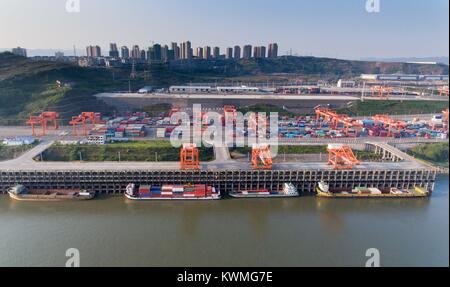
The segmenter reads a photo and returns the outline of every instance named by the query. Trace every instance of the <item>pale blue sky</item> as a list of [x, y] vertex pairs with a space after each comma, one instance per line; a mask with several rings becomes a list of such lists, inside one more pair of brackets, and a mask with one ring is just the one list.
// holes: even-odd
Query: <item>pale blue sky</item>
[[381, 13], [367, 13], [365, 7], [366, 0], [98, 0], [81, 0], [81, 13], [67, 13], [65, 9], [66, 0], [0, 0], [0, 48], [9, 48], [15, 46], [22, 46], [30, 49], [45, 48], [70, 49], [74, 45], [81, 49], [90, 44], [99, 44], [106, 52], [109, 42], [117, 42], [118, 46], [138, 44], [145, 47], [150, 45], [153, 41], [165, 44], [174, 41], [178, 42], [191, 40], [194, 47], [207, 45], [225, 47], [238, 44], [266, 45], [270, 42], [278, 42], [280, 46], [280, 53], [284, 54], [290, 49], [301, 55], [310, 55], [346, 58], [377, 57], [406, 57], [449, 56], [449, 0], [381, 0]]

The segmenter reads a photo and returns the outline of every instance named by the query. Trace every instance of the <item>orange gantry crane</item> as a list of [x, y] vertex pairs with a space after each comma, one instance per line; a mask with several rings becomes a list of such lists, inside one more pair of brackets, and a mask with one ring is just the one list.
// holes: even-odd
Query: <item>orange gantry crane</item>
[[385, 114], [386, 115], [377, 115], [373, 117], [375, 125], [377, 125], [381, 123], [384, 127], [388, 129], [388, 137], [392, 137], [392, 130], [394, 129], [399, 130], [403, 130], [407, 127], [407, 123], [403, 121], [396, 120], [391, 118], [389, 115]]
[[[29, 120], [27, 122], [28, 125], [31, 125], [32, 131], [32, 135], [35, 136], [44, 136], [46, 135], [47, 125], [47, 121], [41, 116], [30, 116]], [[41, 126], [42, 132], [38, 135], [36, 132], [36, 126]]]
[[371, 89], [372, 93], [372, 97], [378, 96], [380, 98], [389, 99], [393, 91], [392, 88], [388, 87], [378, 86], [372, 86]]
[[268, 170], [272, 169], [273, 165], [273, 160], [270, 149], [269, 145], [265, 144], [254, 144], [252, 150], [252, 163], [253, 169], [258, 170]]
[[28, 125], [31, 125], [32, 129], [32, 135], [36, 137], [36, 126], [41, 126], [42, 130], [40, 136], [45, 136], [48, 128], [48, 123], [51, 122], [54, 130], [56, 130], [59, 128], [58, 124], [59, 114], [55, 112], [47, 111], [48, 112], [43, 112], [38, 116], [30, 116], [29, 120], [27, 122]]
[[101, 114], [100, 113], [90, 112], [82, 112], [80, 115], [72, 117], [72, 120], [68, 123], [73, 126], [73, 135], [78, 135], [78, 128], [76, 127], [81, 126], [82, 128], [82, 135], [84, 136], [88, 136], [88, 128], [87, 126], [89, 122], [93, 125], [100, 123]]
[[88, 133], [86, 119], [80, 115], [79, 116], [75, 116], [71, 118], [73, 119], [68, 123], [73, 126], [73, 135], [77, 136], [78, 135], [78, 131], [77, 126], [82, 126], [82, 135], [87, 137]]
[[86, 122], [89, 122], [94, 125], [99, 124], [101, 120], [101, 115], [100, 113], [90, 112], [82, 112], [81, 115], [81, 117], [85, 118]]
[[362, 127], [362, 124], [346, 115], [347, 114], [338, 114], [334, 111], [329, 108], [320, 106], [316, 106], [318, 107], [315, 107], [316, 116], [316, 120], [319, 121], [321, 117], [322, 119], [323, 117], [324, 122], [332, 124], [332, 128], [337, 129], [339, 126], [339, 124], [343, 124], [345, 134], [348, 138], [350, 128], [358, 127]]
[[360, 161], [357, 159], [352, 150], [349, 146], [339, 145], [329, 145], [328, 147], [329, 157], [328, 164], [333, 166], [334, 170], [351, 170], [355, 166], [360, 164]]
[[58, 121], [60, 117], [60, 116], [57, 112], [49, 111], [47, 112], [43, 112], [41, 115], [41, 117], [46, 121], [46, 125], [48, 128], [48, 122], [51, 122], [54, 130], [58, 130], [59, 128]]
[[184, 170], [200, 170], [199, 150], [195, 144], [184, 144], [180, 152], [180, 161], [181, 169]]
[[444, 125], [448, 130], [449, 124], [449, 109], [447, 109], [443, 111], [443, 119]]

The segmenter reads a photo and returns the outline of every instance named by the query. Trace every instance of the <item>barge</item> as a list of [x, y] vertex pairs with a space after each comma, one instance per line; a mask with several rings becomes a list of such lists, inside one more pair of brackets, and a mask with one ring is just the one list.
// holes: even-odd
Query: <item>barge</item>
[[221, 200], [221, 194], [214, 187], [202, 184], [192, 185], [169, 185], [155, 186], [143, 185], [129, 184], [126, 189], [125, 193], [125, 197], [130, 200], [137, 201], [153, 201], [176, 200]]
[[89, 192], [85, 190], [59, 189], [30, 189], [22, 185], [17, 185], [9, 190], [8, 193], [11, 198], [18, 201], [35, 201], [56, 202], [60, 201], [81, 200], [92, 200], [95, 196], [95, 192]]
[[289, 183], [285, 183], [282, 190], [276, 191], [270, 191], [266, 189], [250, 190], [246, 190], [235, 192], [231, 192], [229, 195], [234, 198], [281, 198], [296, 197], [300, 196], [300, 195], [297, 189], [293, 184]]
[[330, 188], [328, 184], [322, 181], [318, 183], [318, 186], [316, 190], [318, 197], [329, 198], [422, 198], [430, 196], [430, 193], [425, 189], [420, 187], [416, 187], [413, 189], [402, 189], [398, 188], [382, 189], [375, 188], [357, 187], [352, 189], [348, 189], [334, 190]]

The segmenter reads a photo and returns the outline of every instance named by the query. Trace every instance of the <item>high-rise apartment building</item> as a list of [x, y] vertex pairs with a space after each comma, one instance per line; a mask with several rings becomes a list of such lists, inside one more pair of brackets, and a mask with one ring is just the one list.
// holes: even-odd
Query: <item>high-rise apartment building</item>
[[162, 60], [162, 48], [160, 44], [154, 44], [153, 47], [153, 52], [154, 54], [153, 61], [157, 62], [161, 62]]
[[142, 59], [143, 63], [146, 59], [146, 51], [145, 50], [141, 50], [140, 53], [140, 57], [139, 57], [141, 61]]
[[88, 58], [96, 58], [101, 57], [101, 48], [98, 46], [88, 46], [86, 49], [86, 54]]
[[214, 47], [213, 52], [213, 56], [215, 59], [219, 59], [220, 57], [220, 48], [218, 47]]
[[174, 60], [176, 60], [180, 59], [181, 55], [180, 54], [180, 48], [176, 42], [172, 42], [171, 45], [172, 51], [173, 49], [174, 56]]
[[112, 58], [119, 58], [119, 52], [117, 46], [117, 44], [115, 43], [110, 43], [110, 47], [109, 56]]
[[271, 43], [270, 45], [269, 43], [268, 56], [270, 58], [274, 58], [278, 57], [278, 44], [276, 43]]
[[254, 48], [254, 58], [266, 58], [266, 47], [264, 46], [259, 46]]
[[124, 59], [128, 59], [130, 58], [130, 54], [129, 50], [127, 46], [122, 46], [121, 49], [121, 58]]
[[252, 46], [250, 45], [245, 45], [243, 49], [243, 58], [246, 59], [250, 59], [252, 56]]
[[192, 46], [190, 41], [188, 41], [184, 43], [184, 59], [188, 59], [189, 60], [193, 58], [193, 51]]
[[131, 58], [135, 59], [139, 59], [141, 55], [140, 53], [141, 51], [138, 45], [134, 45], [132, 50], [131, 53]]
[[241, 57], [241, 47], [237, 45], [234, 48], [234, 58], [236, 59], [240, 59]]
[[195, 55], [197, 59], [203, 59], [204, 57], [204, 49], [201, 47], [197, 47]]
[[228, 59], [232, 59], [233, 57], [233, 48], [230, 47], [226, 49], [226, 51], [225, 58]]
[[169, 46], [167, 45], [165, 45], [161, 47], [161, 58], [162, 62], [168, 62]]
[[205, 48], [204, 46], [203, 53], [204, 54], [203, 57], [204, 59], [209, 60], [211, 59], [211, 48], [210, 46], [206, 46]]

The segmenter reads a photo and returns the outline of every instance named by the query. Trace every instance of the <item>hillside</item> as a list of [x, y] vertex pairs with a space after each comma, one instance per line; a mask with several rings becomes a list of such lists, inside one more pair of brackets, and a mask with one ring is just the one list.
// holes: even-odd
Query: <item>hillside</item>
[[[111, 108], [96, 100], [93, 95], [100, 92], [115, 90], [129, 90], [129, 69], [82, 68], [74, 65], [68, 64], [33, 60], [15, 56], [9, 53], [1, 53], [0, 58], [0, 124], [23, 124], [30, 115], [39, 113], [44, 110], [54, 110], [60, 112], [64, 120], [68, 120], [72, 116], [80, 112], [93, 110], [105, 113], [112, 112]], [[180, 75], [174, 74], [169, 71], [155, 67], [144, 76], [131, 81], [131, 88], [135, 90], [147, 84], [158, 85], [169, 85], [172, 81], [176, 83], [183, 83], [191, 79]], [[58, 88], [57, 81], [63, 82], [62, 86]]]
[[[10, 53], [0, 53], [0, 124], [23, 124], [30, 115], [38, 113], [44, 110], [54, 110], [60, 112], [65, 121], [82, 111], [96, 110], [105, 113], [113, 113], [112, 109], [97, 101], [92, 95], [100, 92], [129, 90], [129, 83], [133, 91], [145, 85], [161, 87], [192, 82], [217, 82], [233, 80], [237, 77], [247, 77], [253, 81], [258, 79], [267, 80], [260, 76], [287, 75], [286, 80], [292, 75], [318, 75], [322, 77], [335, 78], [343, 76], [356, 76], [362, 73], [405, 73], [448, 74], [448, 66], [442, 65], [427, 65], [392, 63], [382, 63], [351, 61], [321, 58], [305, 57], [282, 57], [275, 59], [257, 59], [233, 61], [201, 61], [179, 62], [168, 65], [143, 65], [137, 66], [138, 77], [129, 82], [129, 78], [131, 67], [115, 68], [82, 68], [75, 65], [42, 61], [36, 61], [26, 58], [15, 56]], [[58, 88], [57, 81], [63, 82], [62, 86]]]
[[306, 57], [280, 57], [272, 59], [268, 58], [264, 59], [251, 59], [247, 60], [243, 59], [235, 61], [225, 60], [209, 61], [199, 60], [195, 60], [188, 62], [174, 62], [170, 65], [172, 69], [179, 72], [188, 72], [212, 76], [219, 75], [229, 77], [236, 77], [275, 74], [290, 74], [317, 75], [329, 79], [337, 79], [341, 77], [353, 77], [358, 76], [364, 73], [371, 74], [389, 74], [394, 73], [417, 74], [448, 74], [448, 66], [443, 64], [433, 65], [428, 65], [401, 63], [376, 62], [360, 61], [352, 61], [326, 58]]

